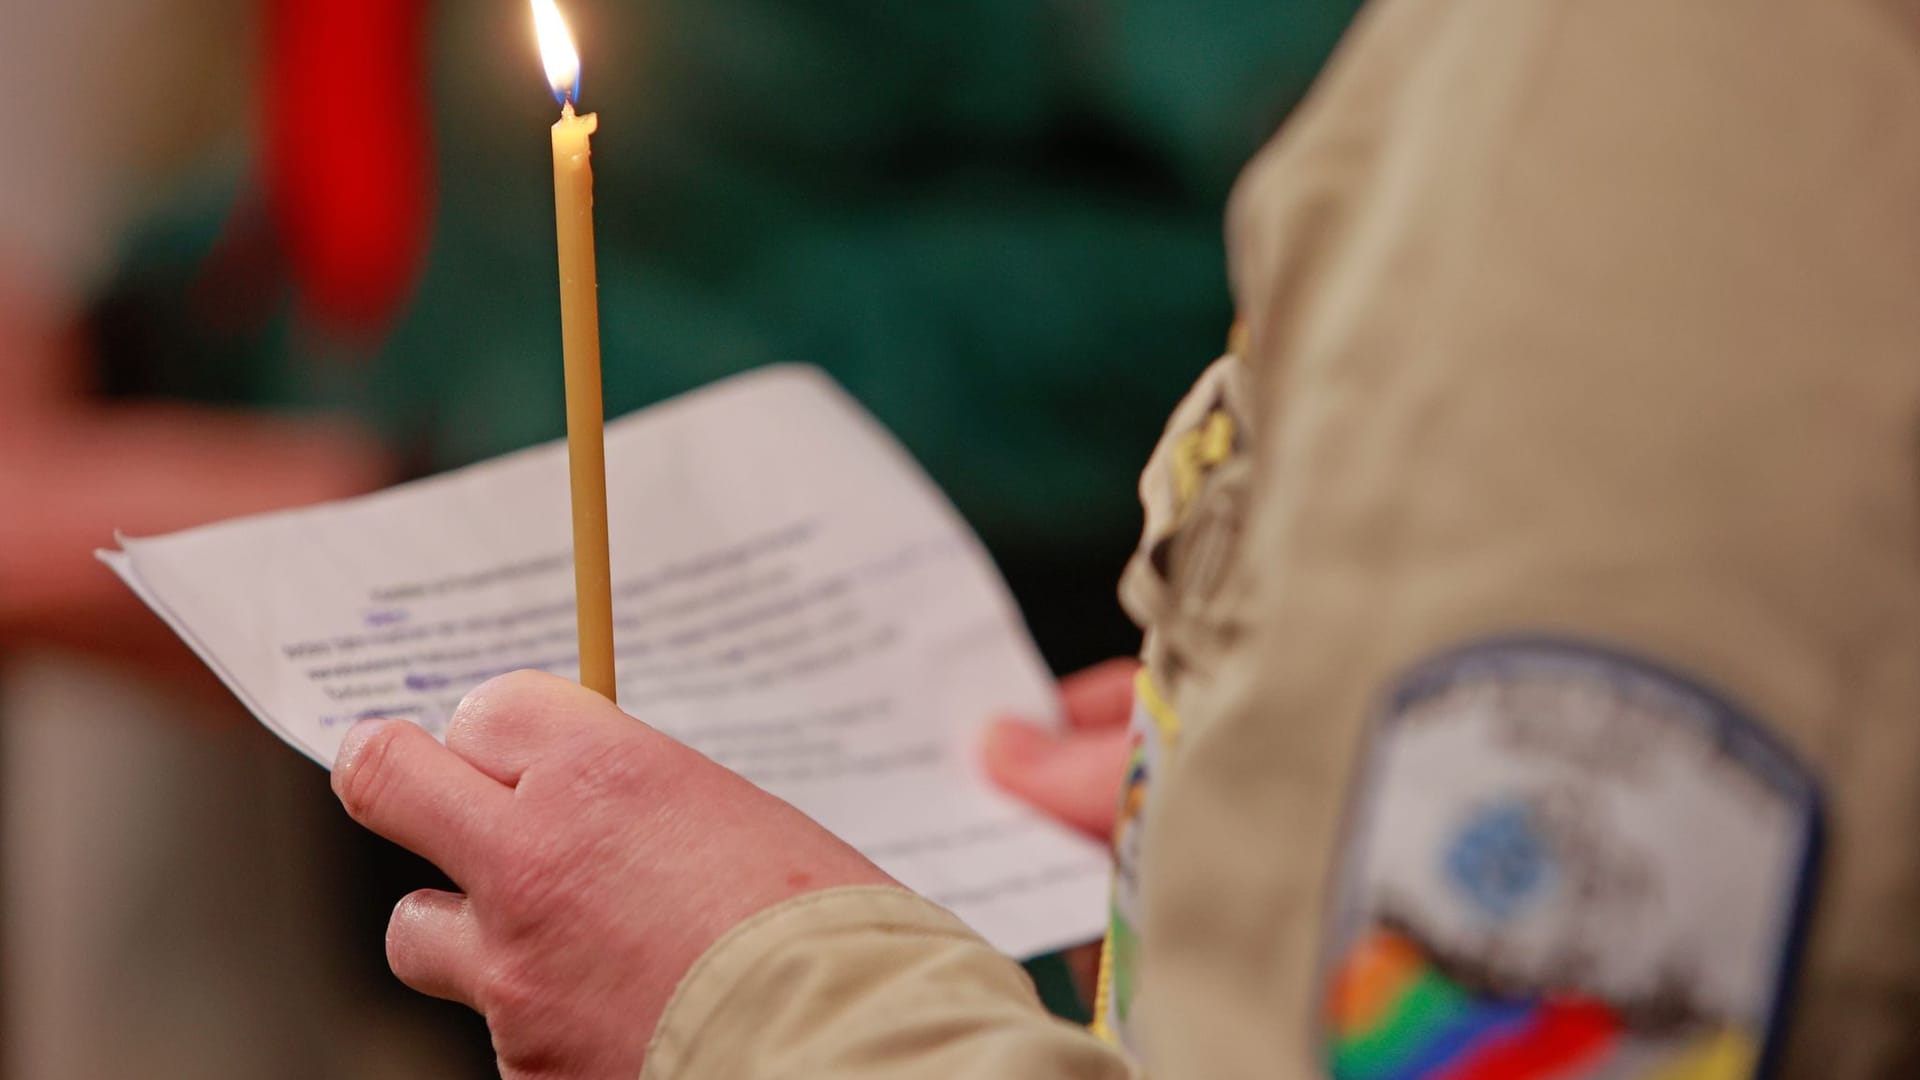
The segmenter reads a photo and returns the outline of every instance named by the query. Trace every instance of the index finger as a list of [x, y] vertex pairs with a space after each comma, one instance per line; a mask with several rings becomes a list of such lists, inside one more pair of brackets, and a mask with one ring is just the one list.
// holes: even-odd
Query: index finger
[[343, 740], [332, 774], [332, 788], [351, 817], [360, 824], [436, 864], [462, 887], [469, 887], [476, 876], [483, 876], [489, 860], [498, 856], [500, 828], [511, 805], [511, 792], [444, 747], [417, 725], [402, 720], [367, 720], [355, 726]]

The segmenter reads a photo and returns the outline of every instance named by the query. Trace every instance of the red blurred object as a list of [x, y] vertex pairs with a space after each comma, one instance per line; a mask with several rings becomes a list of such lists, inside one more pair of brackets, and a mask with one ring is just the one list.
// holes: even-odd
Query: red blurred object
[[265, 75], [265, 162], [269, 210], [285, 250], [304, 312], [330, 329], [355, 336], [375, 336], [385, 329], [411, 292], [424, 257], [433, 209], [433, 161], [425, 71], [427, 8], [424, 0], [269, 0]]

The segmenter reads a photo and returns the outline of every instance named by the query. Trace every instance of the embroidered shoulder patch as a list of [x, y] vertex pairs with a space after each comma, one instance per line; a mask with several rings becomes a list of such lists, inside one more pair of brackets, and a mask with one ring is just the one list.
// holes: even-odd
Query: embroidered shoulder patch
[[1817, 785], [1789, 751], [1728, 701], [1656, 665], [1595, 647], [1557, 641], [1509, 640], [1479, 645], [1429, 663], [1404, 680], [1377, 720], [1363, 759], [1324, 956], [1321, 1021], [1329, 1073], [1337, 1080], [1601, 1080], [1741, 1080], [1764, 1075], [1782, 1020], [1811, 896], [1823, 826]]

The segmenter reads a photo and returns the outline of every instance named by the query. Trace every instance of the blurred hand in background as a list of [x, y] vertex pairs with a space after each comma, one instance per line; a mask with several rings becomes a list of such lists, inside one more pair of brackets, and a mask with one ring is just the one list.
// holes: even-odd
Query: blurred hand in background
[[[1111, 840], [1130, 751], [1130, 721], [1138, 662], [1131, 658], [1115, 658], [1064, 678], [1059, 686], [1066, 727], [1059, 731], [1019, 718], [1001, 718], [989, 730], [982, 748], [986, 767], [993, 782], [1051, 816], [1105, 844]], [[1064, 960], [1083, 1001], [1092, 1001], [1101, 946], [1096, 943], [1067, 951]]]
[[74, 327], [47, 320], [45, 310], [17, 300], [0, 300], [0, 505], [7, 508], [0, 516], [0, 650], [31, 644], [51, 644], [119, 658], [140, 667], [187, 675], [199, 667], [188, 651], [91, 555], [119, 529], [133, 535], [158, 533], [245, 514], [320, 501], [372, 489], [388, 474], [380, 450], [369, 437], [344, 423], [288, 420], [178, 404], [107, 404], [92, 398], [85, 347]]
[[1060, 821], [1104, 843], [1111, 838], [1129, 751], [1129, 725], [1137, 660], [1115, 658], [1065, 678], [1059, 687], [1067, 726], [1059, 732], [1020, 718], [1003, 718], [990, 727], [983, 749], [987, 771], [996, 783]]

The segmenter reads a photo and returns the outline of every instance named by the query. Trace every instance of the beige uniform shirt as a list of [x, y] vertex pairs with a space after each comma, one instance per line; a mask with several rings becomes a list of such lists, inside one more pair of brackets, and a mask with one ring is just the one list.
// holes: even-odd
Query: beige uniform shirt
[[1920, 16], [1896, 3], [1857, 0], [1380, 0], [1364, 16], [1308, 103], [1242, 179], [1228, 227], [1245, 350], [1215, 366], [1179, 411], [1143, 480], [1147, 532], [1121, 592], [1147, 633], [1135, 768], [1123, 814], [1100, 1035], [1047, 1019], [1019, 970], [930, 904], [883, 889], [819, 894], [764, 913], [719, 943], [686, 979], [659, 1029], [645, 1076], [661, 1080], [817, 1076], [858, 1078], [1548, 1076], [1743, 1077], [1772, 1060], [1788, 1078], [1920, 1076], [1920, 206]]

